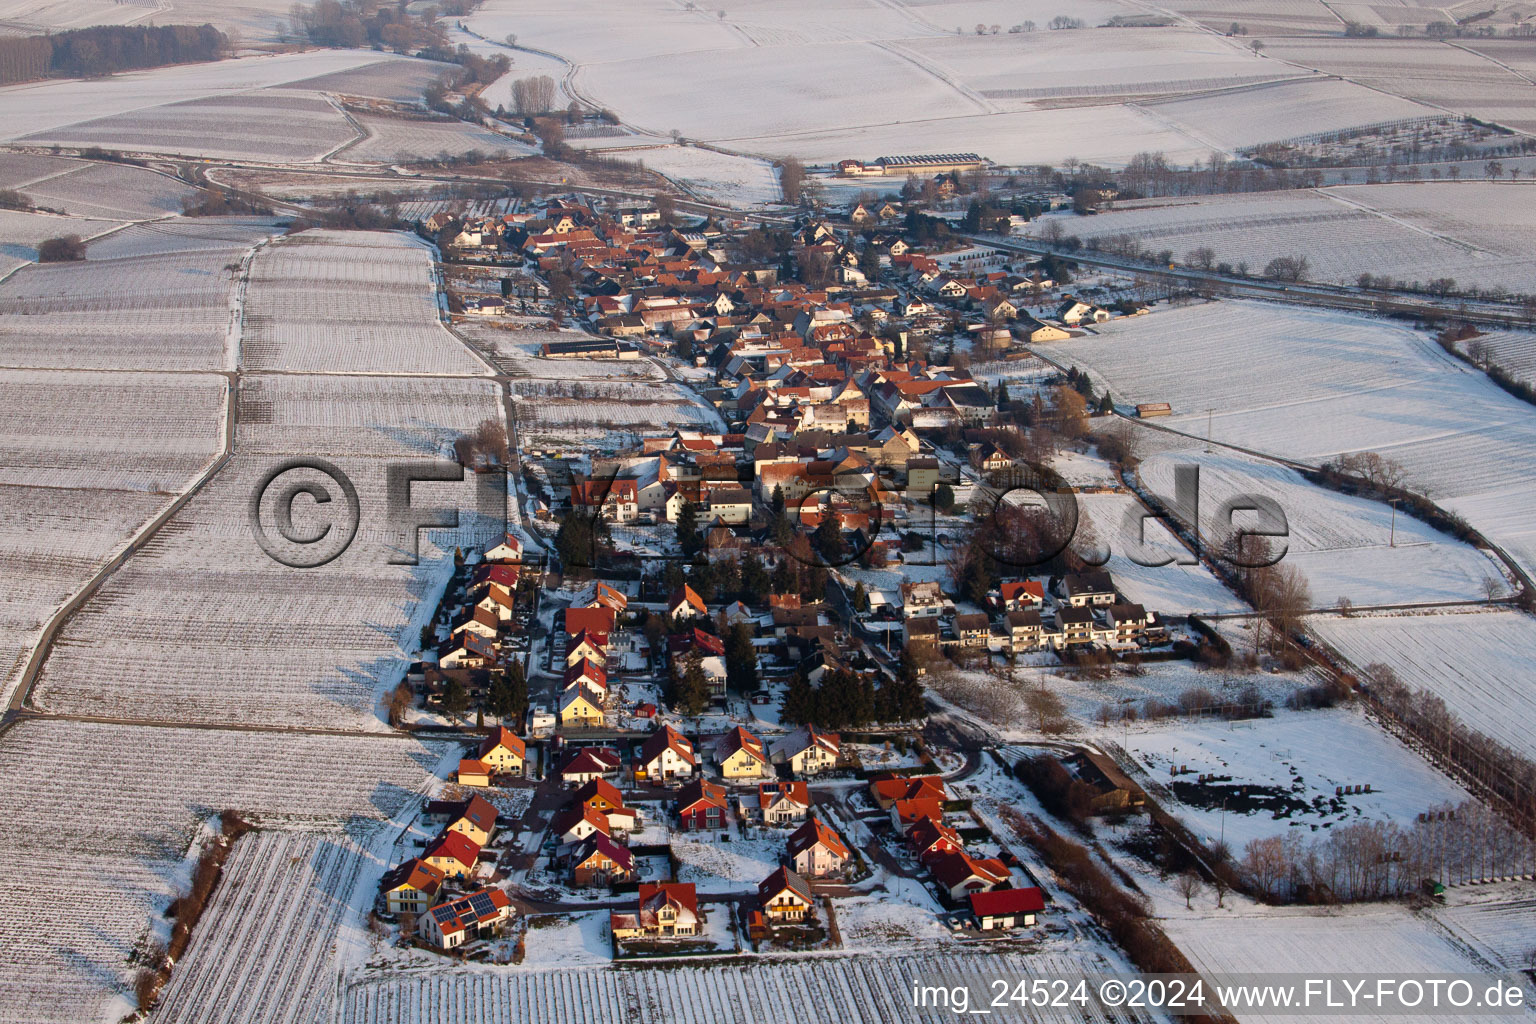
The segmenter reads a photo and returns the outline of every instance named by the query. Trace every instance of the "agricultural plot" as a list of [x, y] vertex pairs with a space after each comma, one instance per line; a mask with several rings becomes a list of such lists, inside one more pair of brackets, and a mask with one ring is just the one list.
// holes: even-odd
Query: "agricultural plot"
[[435, 158], [443, 154], [458, 157], [475, 150], [489, 156], [526, 156], [532, 151], [529, 147], [490, 130], [455, 120], [436, 121], [356, 115], [356, 119], [368, 133], [365, 138], [335, 154], [330, 162], [345, 163], [395, 164]]
[[[1536, 566], [1536, 528], [1527, 512], [1536, 492], [1536, 420], [1530, 408], [1412, 331], [1362, 316], [1246, 302], [1196, 304], [1098, 327], [1098, 336], [1049, 346], [1053, 356], [1091, 369], [1123, 404], [1170, 401], [1175, 415], [1161, 423], [1197, 436], [1206, 433], [1208, 408], [1213, 436], [1219, 442], [1316, 464], [1344, 452], [1376, 451], [1402, 465], [1411, 486], [1430, 492], [1437, 503], [1459, 514], [1525, 566]], [[1233, 344], [1234, 332], [1241, 332], [1244, 344]]]
[[[280, 231], [276, 217], [236, 216], [187, 219], [180, 218], [133, 224], [91, 243], [87, 251], [87, 260], [114, 260], [210, 250], [224, 250], [232, 257]], [[129, 263], [118, 266], [119, 272], [125, 271]], [[167, 281], [158, 287], [168, 287]]]
[[[1371, 974], [1466, 973], [1491, 971], [1496, 967], [1449, 936], [1430, 919], [1399, 903], [1339, 907], [1320, 914], [1316, 908], [1262, 908], [1228, 898], [1228, 904], [1239, 904], [1236, 910], [1214, 910], [1211, 900], [1191, 913], [1180, 904], [1159, 922], [1197, 970], [1209, 974], [1242, 974], [1256, 971], [1321, 975], [1329, 973]], [[1495, 1023], [1505, 1016], [1474, 1015], [1424, 1015], [1423, 1020]], [[1402, 1020], [1402, 1015], [1355, 1013], [1348, 1018], [1361, 1024]], [[1281, 1022], [1295, 1018], [1244, 1011], [1244, 1022]]]
[[[1469, 799], [1464, 791], [1358, 712], [1339, 710], [1277, 713], [1276, 717], [1230, 724], [1216, 720], [1194, 721], [1129, 733], [1123, 745], [1168, 810], [1208, 843], [1222, 839], [1239, 854], [1247, 843], [1297, 829], [1309, 836], [1320, 829], [1362, 821], [1392, 821], [1407, 827], [1427, 807]], [[1337, 796], [1336, 789], [1370, 784], [1371, 792]]]
[[[380, 1024], [410, 1021], [414, 1024], [475, 1024], [490, 1019], [502, 1024], [581, 1024], [593, 1020], [638, 1024], [799, 1024], [808, 1010], [850, 1024], [932, 1021], [934, 1011], [913, 1006], [911, 980], [918, 974], [955, 983], [996, 976], [1076, 976], [1085, 972], [1116, 969], [1102, 957], [1086, 952], [1036, 954], [944, 953], [924, 956], [824, 957], [701, 967], [670, 965], [668, 970], [451, 971], [442, 968], [349, 978], [342, 992], [341, 1024]], [[1073, 1006], [1073, 1012], [1034, 1010], [1028, 1019], [1045, 1022], [1132, 1021], [1147, 1019], [1128, 1009], [1109, 1016]]]
[[1243, 24], [1251, 35], [1335, 35], [1342, 31], [1342, 20], [1320, 0], [1203, 0], [1177, 0], [1171, 7], [1179, 13], [1195, 19], [1208, 28], [1225, 33], [1233, 22]]
[[[1193, 561], [1194, 557], [1158, 520], [1140, 517], [1145, 508], [1134, 496], [1118, 494], [1080, 494], [1076, 496], [1080, 518], [1073, 549], [1092, 554], [1095, 561], [1108, 555], [1103, 567], [1111, 573], [1117, 588], [1128, 600], [1166, 615], [1241, 613], [1251, 609], [1221, 583], [1202, 564], [1178, 565], [1178, 560]], [[1166, 565], [1144, 565], [1139, 563], [1171, 560]]]
[[64, 158], [21, 153], [0, 152], [0, 188], [15, 189], [54, 175], [66, 173], [83, 166], [81, 162]]
[[[0, 88], [0, 141], [14, 141], [25, 135], [62, 129], [69, 125], [137, 111], [150, 112], [164, 105], [203, 98], [222, 97], [376, 63], [382, 58], [375, 51], [313, 50], [304, 52], [259, 56], [117, 74], [110, 77], [82, 80], [54, 80]], [[258, 112], [262, 104], [259, 96], [256, 108], [240, 110], [240, 122], [247, 130], [246, 146], [260, 146], [259, 132], [248, 115]], [[231, 132], [232, 126], [227, 120], [214, 126], [214, 134]], [[291, 139], [293, 132], [279, 130], [269, 134], [276, 140]], [[303, 130], [303, 124], [281, 125], [281, 119], [276, 127]], [[343, 141], [355, 134], [348, 129], [340, 135]]]
[[[459, 528], [397, 534], [388, 516], [386, 468], [403, 460], [441, 459], [451, 439], [500, 414], [499, 396], [491, 382], [413, 378], [359, 378], [327, 375], [247, 378], [242, 383], [234, 458], [139, 553], [118, 570], [62, 632], [39, 679], [35, 702], [52, 710], [130, 718], [381, 730], [379, 695], [399, 682], [451, 572], [453, 550], [481, 546], [505, 531], [505, 497], [486, 482], [416, 484], [411, 491], [412, 508], [457, 510]], [[296, 569], [274, 560], [256, 543], [249, 507], [267, 475], [295, 457], [327, 459], [351, 480], [358, 494], [358, 515], [349, 519], [334, 480], [308, 472], [284, 481], [313, 481], [335, 500], [323, 507], [303, 499], [294, 508], [297, 534], [333, 527], [339, 536], [356, 521], [356, 539], [336, 559], [316, 568]], [[409, 557], [412, 536], [419, 536], [419, 565], [393, 564]], [[295, 558], [311, 552], [281, 544], [276, 549]], [[267, 532], [276, 536], [269, 511], [264, 513]]]
[[1380, 216], [1480, 252], [1528, 264], [1532, 261], [1529, 242], [1536, 223], [1536, 183], [1472, 181], [1464, 182], [1435, 182], [1337, 187], [1327, 193], [1348, 203], [1359, 203]]
[[325, 1020], [333, 1004], [338, 934], [346, 918], [359, 916], [356, 896], [367, 902], [374, 894], [358, 885], [366, 853], [349, 835], [340, 832], [323, 834], [262, 831], [240, 838], [226, 865], [215, 897], [199, 922], [191, 944], [173, 972], [154, 1019], [169, 1024], [240, 1024], [247, 1021]]
[[620, 0], [579, 0], [566, 4], [533, 7], [513, 0], [492, 0], [464, 19], [472, 30], [485, 38], [499, 40], [516, 33], [520, 46], [555, 52], [576, 63], [599, 62], [651, 57], [684, 51], [723, 52], [742, 46], [744, 41], [727, 25], [721, 24], [712, 11], [690, 12], [665, 0], [643, 0], [634, 4]]
[[1450, 889], [1446, 895], [1448, 906], [1432, 910], [1435, 920], [1497, 967], [1512, 971], [1528, 968], [1532, 941], [1531, 926], [1532, 914], [1536, 914], [1536, 890], [1527, 882]]
[[[1059, 33], [1041, 32], [981, 36], [949, 34], [886, 44], [899, 53], [912, 55], [922, 67], [941, 78], [952, 79], [1000, 109], [1018, 109], [1039, 101], [1076, 97], [1178, 94], [1304, 76], [1307, 72], [1266, 61], [1231, 40], [1182, 28], [1135, 29], [1090, 29], [1073, 36], [1073, 46], [1064, 47]], [[1085, 64], [1080, 57], [1085, 49], [1101, 58]]]
[[21, 262], [31, 262], [37, 259], [37, 244], [47, 239], [73, 235], [87, 239], [121, 226], [120, 221], [96, 220], [0, 209], [0, 258], [9, 257]]
[[688, 191], [706, 200], [742, 207], [779, 202], [782, 198], [777, 172], [767, 161], [746, 157], [734, 156], [693, 146], [666, 146], [630, 151], [614, 151], [617, 158], [641, 160], [646, 167], [670, 178]]
[[[1033, 221], [1027, 230], [1035, 234], [1054, 223], [1083, 238], [1097, 239], [1107, 247], [1120, 240], [1133, 240], [1150, 252], [1168, 251], [1183, 262], [1195, 248], [1211, 248], [1217, 261], [1256, 273], [1275, 257], [1305, 255], [1309, 280], [1353, 285], [1362, 273], [1417, 282], [1449, 276], [1464, 285], [1499, 286], [1517, 292], [1536, 289], [1536, 260], [1521, 251], [1507, 255], [1495, 252], [1472, 234], [1467, 240], [1419, 228], [1352, 197], [1353, 188], [1131, 202], [1103, 213], [1086, 223], [1057, 217]], [[1379, 188], [1386, 191], [1434, 186], [1396, 184]]]
[[[0, 284], [0, 365], [53, 367], [61, 369], [101, 368], [187, 370], [217, 370], [231, 364], [233, 353], [226, 351], [233, 318], [232, 299], [243, 249], [222, 247], [55, 264], [38, 264], [19, 271]], [[159, 244], [185, 244], [178, 235], [168, 236], [145, 227], [142, 236], [112, 240], [104, 251], [141, 251]], [[219, 246], [228, 246], [231, 240], [219, 239]]]
[[1528, 684], [1531, 651], [1536, 649], [1536, 626], [1527, 615], [1513, 611], [1411, 615], [1316, 616], [1308, 620], [1308, 628], [1359, 668], [1375, 663], [1386, 663], [1409, 688], [1425, 690], [1442, 699], [1458, 719], [1528, 757], [1536, 756], [1531, 724], [1536, 721], [1536, 695]]
[[[1273, 540], [1276, 552], [1284, 552], [1284, 564], [1296, 567], [1308, 581], [1314, 607], [1330, 606], [1347, 597], [1355, 606], [1480, 600], [1486, 596], [1487, 580], [1502, 580], [1501, 567], [1486, 554], [1404, 514], [1394, 520], [1389, 505], [1343, 495], [1312, 484], [1287, 467], [1224, 451], [1212, 454], [1191, 450], [1153, 455], [1142, 462], [1138, 471], [1142, 484], [1172, 505], [1175, 496], [1174, 469], [1181, 464], [1199, 467], [1201, 525], [1207, 545], [1218, 547], [1225, 524], [1219, 513], [1224, 504], [1256, 496], [1271, 500], [1284, 516], [1287, 536]], [[1192, 510], [1178, 509], [1181, 518], [1190, 519]], [[1233, 520], [1237, 526], [1245, 525], [1245, 513]]]
[[326, 93], [346, 97], [362, 97], [406, 104], [422, 104], [422, 92], [430, 83], [453, 69], [452, 65], [436, 61], [391, 56], [364, 66], [285, 83], [277, 88]]
[[[9, 912], [0, 923], [0, 943], [7, 951], [8, 969], [0, 980], [2, 1019], [17, 1024], [77, 1024], [85, 1020], [118, 1020], [132, 1008], [128, 987], [134, 951], [165, 926], [151, 923], [186, 884], [190, 868], [187, 851], [211, 817], [227, 807], [268, 828], [323, 831], [338, 845], [369, 842], [388, 821], [410, 811], [442, 764], [446, 746], [388, 737], [353, 738], [23, 721], [12, 728], [0, 746], [0, 773], [8, 780], [0, 820], [0, 848], [14, 865], [6, 887]], [[60, 900], [60, 865], [92, 893], [89, 901]], [[264, 936], [247, 933], [248, 951], [220, 951], [254, 972]]]
[[1313, 77], [1301, 80], [1275, 82], [1199, 96], [1146, 103], [1144, 108], [1155, 116], [1168, 119], [1219, 150], [1227, 151], [1319, 133], [1338, 131], [1372, 124], [1436, 115], [1437, 110], [1397, 96], [1388, 95], [1342, 79]]
[[117, 3], [110, 0], [9, 0], [0, 5], [0, 21], [13, 29], [24, 27], [29, 31], [56, 31], [98, 25], [154, 23], [165, 24], [213, 24], [222, 30], [231, 32], [244, 43], [289, 41], [289, 6], [273, 0], [201, 0], [194, 4], [161, 0]]
[[457, 325], [456, 330], [480, 350], [488, 353], [501, 372], [516, 377], [527, 377], [559, 381], [606, 379], [661, 382], [666, 378], [656, 364], [648, 359], [615, 360], [565, 359], [544, 358], [538, 353], [545, 343], [585, 340], [590, 336], [574, 331], [549, 330], [541, 328], [507, 329], [471, 319]]
[[55, 175], [25, 188], [25, 192], [36, 205], [60, 210], [73, 216], [124, 219], [146, 219], [163, 217], [181, 212], [183, 201], [199, 194], [198, 190], [167, 175], [134, 166], [106, 163], [87, 163], [65, 174]]
[[674, 383], [622, 383], [541, 381], [513, 383], [514, 411], [520, 438], [525, 442], [568, 443], [576, 439], [612, 448], [632, 441], [638, 436], [669, 432], [675, 429], [723, 430], [719, 414]]
[[1465, 353], [1472, 353], [1474, 344], [1480, 345], [1494, 363], [1515, 378], [1532, 385], [1536, 385], [1536, 333], [1523, 331], [1494, 331], [1458, 344], [1458, 348]]
[[341, 111], [321, 96], [265, 91], [240, 95], [207, 97], [83, 121], [25, 136], [24, 141], [221, 158], [272, 161], [314, 161], [357, 136]]
[[490, 370], [443, 327], [439, 320], [431, 248], [409, 235], [335, 231], [310, 231], [285, 238], [260, 252], [252, 262], [242, 337], [242, 365], [248, 369], [322, 372], [484, 374]]

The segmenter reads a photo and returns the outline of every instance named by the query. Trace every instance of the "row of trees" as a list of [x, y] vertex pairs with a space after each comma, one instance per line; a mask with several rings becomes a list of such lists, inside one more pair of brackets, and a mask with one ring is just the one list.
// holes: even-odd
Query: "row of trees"
[[1536, 845], [1479, 802], [1469, 800], [1456, 806], [1444, 805], [1430, 809], [1405, 828], [1394, 822], [1375, 821], [1338, 825], [1317, 837], [1290, 832], [1248, 843], [1237, 866], [1241, 878], [1256, 896], [1267, 901], [1325, 903], [1379, 900], [1412, 894], [1426, 878], [1452, 884], [1536, 872]]
[[786, 694], [782, 715], [787, 722], [810, 723], [829, 729], [856, 729], [878, 722], [903, 722], [920, 718], [924, 711], [921, 686], [916, 680], [915, 672], [896, 678], [882, 678], [878, 686], [870, 674], [839, 668], [824, 673], [818, 686], [812, 686], [801, 674], [794, 677]]
[[229, 39], [210, 24], [199, 25], [139, 26], [101, 26], [71, 30], [50, 35], [0, 39], [0, 85], [54, 76], [97, 76], [127, 70], [157, 67], [172, 64], [216, 60], [226, 55]]
[[542, 116], [552, 111], [555, 106], [556, 84], [552, 77], [544, 75], [516, 79], [512, 84], [513, 109], [516, 114], [523, 117]]

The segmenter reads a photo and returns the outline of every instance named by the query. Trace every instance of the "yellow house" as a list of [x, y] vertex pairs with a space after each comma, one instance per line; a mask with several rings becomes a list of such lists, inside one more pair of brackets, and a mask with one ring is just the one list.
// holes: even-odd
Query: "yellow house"
[[491, 772], [490, 768], [477, 759], [461, 759], [457, 775], [457, 780], [460, 785], [468, 787], [488, 787], [491, 783]]
[[600, 666], [604, 666], [606, 662], [606, 655], [605, 648], [597, 643], [590, 635], [583, 633], [572, 638], [572, 642], [567, 651], [566, 662], [567, 666], [575, 664], [583, 659], [588, 659]]
[[430, 909], [439, 897], [445, 876], [441, 869], [417, 859], [412, 859], [386, 873], [381, 885], [389, 912], [395, 914], [406, 913], [421, 914]]
[[578, 686], [567, 690], [562, 697], [559, 712], [560, 723], [565, 726], [586, 727], [601, 727], [606, 724], [606, 717], [602, 707], [601, 700], [594, 692], [585, 686]]
[[739, 726], [720, 739], [715, 748], [715, 760], [723, 776], [727, 779], [746, 779], [763, 777], [768, 772], [768, 758], [762, 741]]
[[477, 759], [496, 773], [519, 776], [523, 775], [526, 750], [525, 741], [504, 727], [498, 727], [481, 745]]
[[483, 846], [488, 842], [495, 829], [498, 813], [488, 800], [476, 795], [470, 798], [461, 814], [448, 826], [448, 830], [464, 835], [478, 845]]

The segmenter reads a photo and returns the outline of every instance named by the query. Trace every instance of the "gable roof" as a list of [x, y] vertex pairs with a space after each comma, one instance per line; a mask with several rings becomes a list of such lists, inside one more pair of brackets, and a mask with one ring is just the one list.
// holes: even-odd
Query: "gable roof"
[[403, 887], [407, 887], [433, 895], [439, 890], [446, 877], [443, 871], [419, 858], [413, 858], [392, 869], [386, 873], [381, 882], [382, 891], [389, 892]]
[[685, 604], [692, 607], [701, 614], [707, 614], [707, 605], [692, 587], [686, 583], [674, 590], [669, 597], [667, 605], [669, 610], [673, 609]]
[[474, 868], [481, 847], [471, 839], [459, 832], [448, 831], [441, 834], [427, 846], [422, 855], [423, 860], [443, 856], [449, 857], [467, 867]]
[[791, 857], [818, 844], [825, 846], [829, 852], [846, 861], [851, 854], [838, 833], [822, 822], [819, 818], [812, 816], [791, 835], [787, 843], [787, 851]]
[[586, 804], [595, 798], [600, 798], [617, 807], [625, 806], [622, 792], [610, 781], [600, 776], [589, 780], [576, 790], [574, 797], [578, 803]]
[[807, 783], [803, 781], [779, 781], [760, 783], [759, 788], [759, 808], [765, 810], [781, 799], [791, 801], [808, 808], [811, 802]]
[[766, 878], [758, 887], [759, 897], [765, 903], [785, 890], [792, 891], [808, 904], [814, 903], [810, 886], [803, 877], [789, 868], [781, 866]]
[[491, 832], [495, 828], [498, 818], [498, 813], [494, 806], [486, 799], [478, 795], [473, 795], [467, 803], [464, 810], [459, 816], [459, 820], [467, 820], [484, 832]]
[[591, 633], [606, 635], [613, 631], [615, 616], [613, 609], [606, 607], [591, 607], [589, 608], [567, 608], [565, 612], [565, 632], [569, 635], [574, 635], [585, 630]]
[[626, 847], [616, 842], [603, 832], [595, 832], [582, 841], [574, 857], [574, 863], [581, 864], [596, 855], [600, 855], [612, 861], [625, 872], [632, 872], [635, 867], [635, 858], [633, 853]]
[[692, 743], [670, 725], [664, 725], [661, 730], [651, 734], [642, 746], [637, 763], [644, 765], [654, 761], [668, 749], [672, 750], [681, 758], [691, 765], [696, 765], [697, 761], [693, 749]]
[[526, 758], [526, 746], [524, 740], [503, 726], [499, 726], [480, 744], [478, 758], [482, 759], [499, 746], [504, 747], [520, 759]]
[[1002, 889], [969, 894], [972, 913], [979, 917], [1041, 912], [1045, 909], [1043, 892], [1037, 887]]
[[694, 779], [679, 792], [676, 807], [679, 814], [685, 813], [700, 805], [726, 807], [725, 791], [723, 787], [703, 779]]
[[461, 898], [440, 905], [427, 912], [444, 935], [455, 934], [471, 926], [499, 919], [506, 908], [510, 907], [510, 898], [504, 890], [493, 888], [486, 888]]
[[572, 752], [558, 770], [559, 774], [603, 774], [617, 771], [622, 766], [622, 759], [618, 752], [608, 748], [583, 748]]
[[739, 725], [718, 740], [715, 748], [716, 760], [723, 761], [744, 749], [755, 760], [766, 764], [768, 760], [764, 746], [761, 740]]

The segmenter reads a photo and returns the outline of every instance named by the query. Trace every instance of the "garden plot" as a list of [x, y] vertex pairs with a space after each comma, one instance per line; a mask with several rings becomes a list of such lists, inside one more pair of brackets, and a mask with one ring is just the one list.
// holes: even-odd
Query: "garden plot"
[[[1207, 843], [1222, 839], [1239, 854], [1248, 842], [1299, 829], [1306, 833], [1360, 821], [1393, 821], [1406, 828], [1428, 807], [1467, 800], [1467, 793], [1357, 711], [1277, 712], [1274, 718], [1233, 722], [1200, 719], [1128, 734], [1123, 745], [1167, 809]], [[1336, 788], [1368, 785], [1372, 792], [1339, 796]], [[1201, 776], [1216, 776], [1204, 783], [1196, 781]]]
[[583, 439], [601, 446], [617, 446], [641, 435], [666, 434], [675, 429], [699, 429], [714, 432], [725, 428], [717, 412], [686, 391], [682, 386], [669, 383], [639, 383], [531, 381], [513, 383], [514, 411], [520, 437], [527, 443], [567, 443]]
[[1207, 430], [1207, 409], [1215, 409], [1210, 426], [1216, 441], [1314, 464], [1344, 452], [1377, 451], [1402, 465], [1412, 488], [1429, 491], [1438, 504], [1459, 514], [1524, 565], [1536, 567], [1536, 525], [1527, 512], [1536, 497], [1536, 417], [1528, 406], [1410, 330], [1362, 316], [1251, 302], [1219, 302], [1168, 309], [1146, 317], [1100, 325], [1096, 335], [1046, 347], [1053, 357], [1090, 368], [1123, 404], [1170, 401], [1175, 414], [1161, 423], [1198, 436]]
[[[387, 517], [386, 467], [400, 461], [440, 458], [451, 438], [500, 413], [493, 383], [402, 378], [280, 376], [243, 381], [234, 457], [63, 629], [41, 675], [35, 699], [48, 709], [119, 717], [382, 730], [378, 697], [400, 680], [451, 572], [453, 550], [479, 547], [505, 532], [505, 496], [472, 482], [419, 484], [412, 488], [413, 507], [457, 509], [459, 528], [421, 531], [418, 566], [389, 564], [406, 554]], [[249, 521], [249, 504], [265, 476], [294, 456], [327, 459], [349, 477], [358, 492], [360, 513], [356, 538], [344, 554], [319, 568], [290, 569], [262, 552]], [[301, 500], [294, 513], [301, 534], [329, 525], [345, 530], [339, 501], [324, 508]], [[335, 483], [319, 480], [334, 497]]]
[[1379, 123], [1434, 115], [1441, 112], [1421, 104], [1374, 90], [1342, 79], [1316, 77], [1298, 81], [1283, 81], [1216, 93], [1145, 104], [1147, 110], [1182, 126], [1220, 150], [1234, 150], [1266, 142], [1281, 141], [1322, 132], [1338, 131]]
[[647, 169], [657, 171], [703, 199], [740, 207], [779, 202], [783, 198], [777, 172], [770, 163], [755, 158], [735, 156], [693, 146], [664, 146], [634, 150], [612, 150], [619, 159], [640, 159]]
[[1271, 542], [1284, 554], [1284, 564], [1296, 567], [1308, 581], [1314, 607], [1331, 606], [1344, 597], [1356, 606], [1481, 600], [1486, 596], [1487, 580], [1502, 580], [1502, 567], [1484, 553], [1407, 515], [1393, 516], [1389, 505], [1337, 493], [1312, 484], [1290, 468], [1225, 451], [1209, 454], [1194, 449], [1151, 456], [1140, 463], [1139, 476], [1145, 486], [1172, 506], [1175, 494], [1174, 471], [1179, 464], [1199, 467], [1201, 526], [1209, 546], [1218, 547], [1225, 524], [1218, 513], [1224, 503], [1258, 495], [1276, 503], [1285, 516], [1288, 536]]
[[[1035, 234], [1054, 223], [1081, 237], [1103, 240], [1131, 239], [1150, 252], [1166, 250], [1183, 262], [1195, 248], [1211, 248], [1216, 260], [1255, 273], [1276, 257], [1302, 255], [1308, 259], [1308, 280], [1353, 285], [1362, 273], [1420, 282], [1448, 276], [1465, 285], [1500, 286], [1516, 292], [1536, 289], [1536, 259], [1521, 253], [1503, 255], [1472, 241], [1435, 233], [1379, 212], [1350, 197], [1350, 187], [1185, 199], [1161, 199], [1127, 203], [1094, 217], [1090, 223], [1059, 217], [1036, 219], [1027, 230]], [[1409, 183], [1381, 187], [1387, 190], [1419, 188]]]
[[[231, 365], [235, 353], [226, 351], [233, 316], [232, 297], [244, 248], [228, 248], [230, 239], [219, 239], [220, 247], [25, 267], [0, 284], [0, 365], [79, 369], [91, 367], [143, 370], [215, 370]], [[105, 240], [117, 243], [106, 251], [145, 250], [158, 243], [188, 244], [177, 237], [150, 234], [137, 238]], [[248, 229], [241, 233], [248, 248], [254, 231]]]
[[748, 839], [736, 835], [723, 842], [716, 833], [694, 833], [673, 831], [668, 840], [678, 864], [677, 881], [694, 883], [701, 893], [737, 893], [752, 890], [779, 865], [784, 849], [784, 833], [774, 830], [763, 833], [764, 838]]
[[356, 119], [368, 133], [365, 138], [334, 155], [329, 162], [353, 164], [392, 164], [439, 158], [443, 155], [457, 157], [475, 151], [491, 157], [517, 157], [529, 155], [532, 151], [529, 146], [487, 129], [456, 120], [434, 121], [357, 115]]
[[[305, 52], [258, 56], [116, 74], [109, 77], [80, 80], [54, 80], [0, 88], [0, 140], [12, 141], [29, 134], [60, 129], [73, 124], [200, 98], [226, 96], [379, 62], [381, 55], [375, 51], [311, 50]], [[248, 115], [253, 111], [244, 110], [238, 123], [253, 137], [246, 144], [254, 144], [257, 133]], [[280, 123], [271, 138], [283, 141], [291, 136]], [[229, 133], [236, 127], [227, 122], [216, 125], [218, 132]], [[350, 129], [342, 133], [341, 140], [354, 137]]]
[[1384, 662], [1411, 689], [1423, 689], [1442, 699], [1456, 718], [1528, 757], [1536, 757], [1536, 695], [1529, 684], [1531, 652], [1536, 650], [1536, 625], [1529, 616], [1512, 610], [1415, 615], [1317, 616], [1308, 620], [1308, 627], [1358, 668]]
[[311, 231], [287, 237], [260, 252], [252, 262], [245, 305], [241, 364], [247, 368], [314, 372], [488, 374], [491, 370], [440, 324], [433, 272], [433, 250], [426, 244], [404, 233]]
[[[502, 1024], [584, 1024], [591, 1021], [637, 1024], [801, 1024], [809, 1011], [848, 1024], [916, 1024], [934, 1021], [934, 1011], [914, 1008], [911, 993], [913, 977], [951, 977], [979, 984], [984, 977], [1077, 976], [1087, 972], [1124, 969], [1086, 946], [1074, 950], [1039, 954], [951, 953], [851, 957], [825, 956], [702, 966], [671, 964], [664, 970], [547, 969], [535, 971], [456, 970], [437, 963], [429, 970], [397, 970], [350, 977], [341, 993], [340, 1024], [479, 1024], [490, 1019]], [[1040, 1022], [1137, 1021], [1151, 1019], [1130, 1010], [1107, 1016], [1074, 1006], [1071, 1011], [1033, 1010], [1029, 1019]]]
[[609, 935], [609, 910], [546, 916], [530, 918], [525, 941], [526, 953], [522, 965], [531, 969], [567, 969], [574, 966], [591, 967], [605, 966], [612, 961], [613, 951]]
[[357, 136], [341, 111], [321, 96], [266, 91], [254, 93], [196, 99], [82, 121], [23, 137], [26, 141], [220, 158], [271, 161], [314, 161]]
[[167, 175], [134, 166], [109, 163], [87, 163], [65, 174], [53, 176], [26, 188], [25, 192], [36, 205], [57, 209], [74, 216], [125, 219], [147, 219], [164, 217], [179, 213], [185, 200], [200, 194], [198, 190]]
[[[19, 722], [0, 745], [0, 774], [8, 781], [0, 821], [0, 846], [13, 866], [7, 882], [7, 913], [0, 922], [0, 945], [6, 949], [8, 969], [0, 980], [0, 1018], [20, 1024], [76, 1024], [88, 1020], [117, 1020], [130, 1010], [131, 955], [148, 936], [165, 933], [153, 923], [188, 881], [190, 846], [211, 816], [228, 807], [265, 826], [326, 832], [339, 845], [369, 842], [389, 820], [414, 809], [450, 748], [391, 737], [353, 738], [54, 722]], [[92, 894], [87, 902], [61, 899], [61, 870]], [[250, 948], [220, 951], [238, 966], [260, 969]], [[261, 950], [262, 936], [246, 932], [248, 941]]]
[[[1094, 560], [1109, 554], [1103, 567], [1111, 573], [1116, 587], [1127, 600], [1169, 617], [1193, 614], [1221, 614], [1247, 612], [1250, 607], [1229, 590], [1202, 564], [1178, 565], [1179, 560], [1194, 561], [1194, 555], [1170, 534], [1165, 524], [1152, 518], [1140, 519], [1144, 506], [1131, 494], [1077, 494], [1080, 521], [1072, 546], [1082, 553], [1097, 552]], [[1173, 558], [1169, 564], [1156, 566], [1138, 564], [1137, 560], [1152, 562]]]

